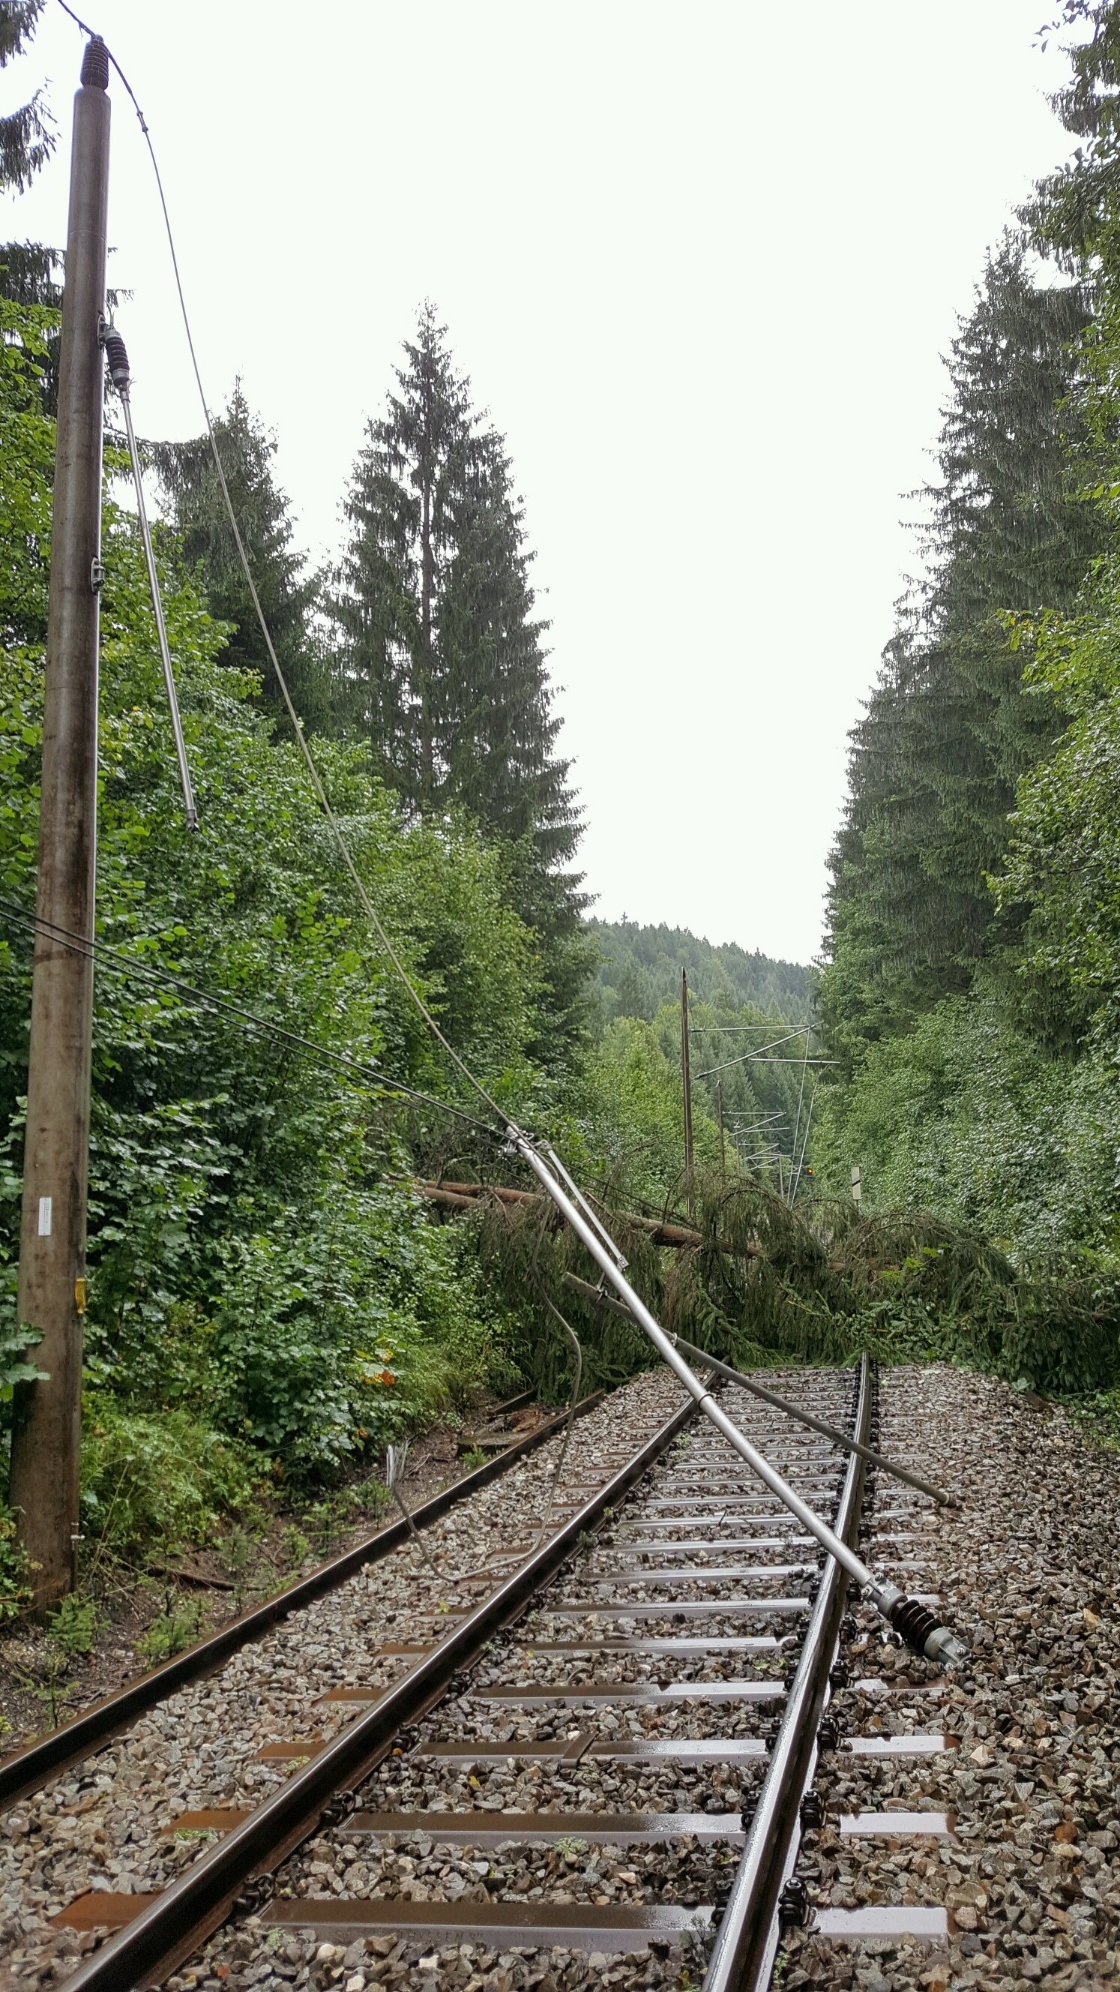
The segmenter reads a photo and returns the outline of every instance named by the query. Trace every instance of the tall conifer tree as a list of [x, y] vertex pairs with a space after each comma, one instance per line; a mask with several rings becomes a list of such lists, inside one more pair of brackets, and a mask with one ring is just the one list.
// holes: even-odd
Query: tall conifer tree
[[[300, 716], [319, 729], [331, 723], [332, 691], [324, 648], [313, 624], [320, 579], [306, 573], [306, 558], [295, 549], [290, 503], [274, 476], [275, 439], [251, 409], [238, 380], [225, 413], [215, 421], [215, 437], [254, 580], [281, 667]], [[282, 702], [227, 515], [207, 435], [183, 443], [154, 445], [152, 455], [170, 497], [186, 557], [200, 568], [211, 614], [232, 625], [225, 661], [259, 674], [264, 702], [280, 711]]]
[[1017, 780], [1049, 752], [1060, 723], [1047, 698], [1022, 692], [1023, 654], [1009, 642], [1005, 613], [1071, 608], [1104, 535], [1100, 513], [1078, 498], [1087, 433], [1072, 397], [1078, 364], [1073, 351], [1087, 318], [1084, 296], [1076, 287], [1038, 287], [1025, 269], [1023, 246], [1008, 239], [991, 259], [973, 311], [954, 342], [949, 364], [953, 393], [943, 418], [938, 457], [940, 480], [928, 487], [927, 578], [907, 599], [864, 719], [853, 733], [849, 801], [833, 859], [828, 966], [821, 999], [836, 1047], [857, 1054], [860, 1042], [906, 1029], [916, 1014], [946, 995], [965, 990], [994, 942], [995, 905], [987, 881], [1003, 859]]
[[557, 732], [543, 642], [548, 625], [536, 615], [522, 505], [514, 492], [510, 462], [503, 440], [472, 408], [468, 381], [456, 370], [432, 306], [425, 305], [383, 417], [370, 422], [345, 506], [352, 531], [339, 574], [335, 606], [353, 699], [379, 769], [408, 809], [425, 816], [461, 804], [487, 829], [504, 838], [531, 837], [550, 864], [571, 857], [580, 832], [567, 779], [569, 764], [553, 757]]
[[559, 722], [553, 714], [544, 643], [548, 626], [536, 613], [522, 507], [504, 440], [472, 406], [469, 383], [455, 366], [431, 304], [423, 308], [383, 416], [370, 422], [345, 505], [351, 535], [338, 574], [334, 604], [354, 725], [367, 738], [376, 768], [410, 813], [427, 818], [464, 808], [500, 846], [511, 903], [537, 934], [545, 986], [546, 1033], [533, 1052], [548, 1062], [577, 1029], [590, 952], [581, 931], [580, 880], [567, 871], [582, 832], [565, 762], [554, 754]]

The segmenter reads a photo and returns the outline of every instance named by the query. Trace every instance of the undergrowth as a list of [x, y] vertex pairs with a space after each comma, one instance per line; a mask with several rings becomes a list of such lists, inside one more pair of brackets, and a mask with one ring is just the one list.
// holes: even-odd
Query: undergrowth
[[[628, 1278], [665, 1327], [739, 1367], [848, 1361], [865, 1350], [885, 1363], [938, 1359], [984, 1369], [1020, 1385], [1071, 1398], [1120, 1388], [1120, 1281], [1103, 1273], [1068, 1273], [1013, 1265], [1002, 1252], [967, 1231], [924, 1212], [890, 1212], [862, 1217], [851, 1203], [799, 1202], [792, 1208], [767, 1185], [749, 1179], [728, 1188], [710, 1180], [698, 1184], [695, 1246], [659, 1250], [640, 1221], [607, 1210], [606, 1222], [628, 1258]], [[584, 1344], [586, 1387], [610, 1387], [656, 1359], [637, 1326], [576, 1290], [570, 1277], [597, 1284], [598, 1270], [550, 1208], [541, 1203], [512, 1205], [487, 1202], [473, 1220], [479, 1259], [521, 1325], [515, 1352], [521, 1367], [544, 1394], [559, 1396], [570, 1373], [567, 1350], [548, 1303], [562, 1309]]]

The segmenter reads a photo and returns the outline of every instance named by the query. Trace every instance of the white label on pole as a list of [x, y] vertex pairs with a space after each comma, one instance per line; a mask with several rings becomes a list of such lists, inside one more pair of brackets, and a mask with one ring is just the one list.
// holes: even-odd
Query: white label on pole
[[53, 1200], [51, 1196], [43, 1196], [39, 1198], [38, 1217], [38, 1236], [43, 1237], [50, 1237], [52, 1232], [52, 1222]]

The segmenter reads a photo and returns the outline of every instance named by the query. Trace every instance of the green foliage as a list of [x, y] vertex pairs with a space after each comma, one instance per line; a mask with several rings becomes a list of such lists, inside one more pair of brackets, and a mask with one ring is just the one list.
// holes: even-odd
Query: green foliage
[[178, 1543], [198, 1542], [214, 1535], [223, 1516], [249, 1505], [260, 1468], [246, 1448], [225, 1437], [184, 1408], [128, 1409], [106, 1391], [91, 1391], [86, 1394], [83, 1454], [82, 1521], [86, 1533], [121, 1555], [142, 1556], [156, 1546], [163, 1553]]
[[[23, 192], [52, 155], [57, 142], [53, 118], [45, 101], [45, 90], [39, 89], [24, 104], [0, 117], [0, 190]], [[0, 70], [23, 52], [35, 33], [46, 0], [6, 0], [0, 12]]]
[[18, 1617], [30, 1601], [31, 1596], [27, 1558], [17, 1540], [15, 1519], [8, 1510], [0, 1508], [0, 1626]]
[[[1087, 319], [1083, 292], [1031, 282], [1021, 245], [1008, 240], [990, 260], [972, 313], [952, 346], [952, 394], [939, 441], [940, 482], [925, 491], [932, 515], [923, 546], [930, 570], [906, 603], [865, 716], [852, 736], [849, 801], [832, 863], [829, 953], [819, 999], [830, 1051], [855, 1069], [867, 1045], [901, 1032], [942, 997], [964, 992], [996, 943], [995, 910], [987, 882], [1005, 852], [1016, 782], [1050, 751], [1059, 722], [1050, 697], [1023, 695], [1025, 650], [1008, 635], [1007, 613], [1032, 611], [1040, 601], [1068, 611], [1105, 537], [1100, 511], [1081, 501], [1069, 451], [1085, 447], [1085, 425], [1076, 412], [1077, 363], [1070, 350]], [[1003, 922], [1005, 946], [1015, 924]]]
[[[323, 1476], [507, 1369], [502, 1333], [452, 1235], [435, 1231], [398, 1178], [447, 1138], [443, 1118], [401, 1102], [379, 1067], [425, 1089], [446, 1090], [449, 1072], [365, 925], [291, 743], [275, 739], [253, 676], [230, 662], [226, 628], [213, 620], [175, 535], [157, 534], [164, 598], [203, 826], [193, 839], [183, 831], [141, 549], [131, 519], [105, 503], [99, 823], [99, 940], [154, 981], [102, 957], [96, 983], [87, 1358], [94, 1405], [86, 1480], [92, 1523], [123, 1549], [209, 1527], [249, 1486], [246, 1445], [290, 1475]], [[411, 977], [459, 1050], [516, 1111], [541, 1084], [529, 1047], [542, 1034], [538, 946], [510, 904], [503, 855], [463, 820], [407, 826], [357, 746], [320, 741], [318, 755], [361, 873]], [[0, 347], [0, 895], [28, 911], [33, 903], [53, 436], [38, 390], [54, 314], [0, 301], [5, 340]], [[0, 1289], [4, 1359], [23, 1360], [27, 1342], [14, 1316], [20, 1154], [30, 981], [30, 935], [0, 913]], [[275, 1025], [365, 1067], [366, 1080], [270, 1034]], [[262, 1031], [197, 999], [170, 979], [216, 993], [263, 1021]], [[159, 1479], [166, 1468], [173, 1494], [160, 1510]]]
[[[288, 499], [276, 484], [272, 467], [277, 445], [250, 407], [238, 379], [225, 414], [214, 422], [215, 440], [260, 599], [280, 665], [299, 714], [312, 728], [330, 726], [337, 692], [328, 659], [313, 630], [320, 578], [305, 575], [306, 559], [292, 548], [294, 532]], [[265, 703], [286, 732], [288, 721], [229, 522], [208, 435], [184, 443], [156, 445], [151, 453], [171, 501], [185, 563], [198, 571], [211, 614], [227, 627], [222, 661], [259, 679]]]
[[92, 1650], [100, 1619], [100, 1613], [96, 1600], [83, 1597], [80, 1592], [72, 1592], [63, 1599], [49, 1620], [48, 1637], [67, 1658], [88, 1655]]
[[201, 1609], [197, 1600], [179, 1599], [167, 1604], [165, 1610], [154, 1619], [136, 1643], [137, 1652], [148, 1668], [154, 1668], [173, 1658], [197, 1640], [201, 1633]]
[[812, 977], [810, 969], [742, 949], [735, 944], [715, 945], [684, 930], [664, 926], [643, 926], [627, 919], [613, 923], [592, 919], [586, 924], [599, 953], [594, 985], [604, 1023], [622, 1015], [651, 1021], [661, 1008], [679, 1001], [681, 969], [686, 969], [694, 998], [724, 1012], [746, 1007], [758, 1014], [804, 1022], [809, 1017]]
[[[814, 1157], [823, 1182], [841, 1196], [858, 1162], [867, 1204], [928, 1204], [953, 1221], [1006, 1242], [1028, 1286], [1065, 1269], [1107, 1281], [1120, 1248], [1120, 1100], [1113, 1047], [1120, 1014], [1120, 813], [1116, 810], [1119, 575], [1114, 557], [1117, 316], [1120, 9], [1073, 0], [1064, 17], [1091, 27], [1070, 54], [1074, 80], [1056, 103], [1081, 145], [1071, 165], [1043, 184], [1028, 216], [1034, 237], [1077, 282], [1059, 285], [1029, 275], [1020, 243], [1008, 242], [992, 260], [974, 311], [952, 351], [953, 396], [942, 433], [927, 577], [893, 645], [852, 749], [850, 801], [834, 859], [830, 951], [820, 997], [829, 1051], [843, 1063], [821, 1092]], [[1106, 1367], [1098, 1327], [1053, 1319], [1031, 1302], [999, 1344], [1009, 1374], [1019, 1336], [1022, 1370], [1064, 1389]]]
[[[27, 1353], [43, 1339], [41, 1333], [30, 1330], [25, 1326], [0, 1328], [0, 1405], [11, 1403], [17, 1384], [47, 1379], [49, 1373], [37, 1368], [35, 1364], [26, 1360]], [[10, 1289], [13, 1283], [10, 1275], [5, 1283]]]
[[335, 613], [345, 648], [346, 668], [377, 769], [410, 811], [426, 815], [463, 805], [490, 831], [510, 840], [531, 837], [550, 867], [571, 857], [580, 834], [563, 763], [552, 758], [559, 722], [552, 714], [543, 643], [548, 626], [536, 616], [522, 516], [503, 439], [471, 407], [470, 384], [456, 369], [431, 305], [424, 306], [384, 417], [370, 422], [346, 505], [352, 533], [341, 567]]
[[1117, 1154], [1120, 1150], [1120, 1088], [1114, 1063], [1101, 1057], [1072, 1061], [1048, 1050], [1008, 1020], [995, 997], [978, 992], [942, 1003], [907, 1034], [871, 1048], [855, 1080], [841, 1092], [823, 1092], [815, 1148], [819, 1180], [838, 1197], [846, 1193], [852, 1164], [859, 1162], [868, 1207], [931, 1206], [958, 1224], [1013, 1244], [1017, 1256], [1054, 1265], [1076, 1254], [1108, 1253], [1120, 1242], [1116, 1232]]

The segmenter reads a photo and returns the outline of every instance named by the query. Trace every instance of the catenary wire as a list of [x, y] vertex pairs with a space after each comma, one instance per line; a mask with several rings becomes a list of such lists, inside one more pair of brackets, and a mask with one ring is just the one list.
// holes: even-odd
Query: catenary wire
[[[106, 44], [107, 54], [135, 108], [151, 161], [166, 233], [181, 316], [214, 464], [239, 559], [271, 665], [309, 777], [363, 909], [395, 971], [425, 1023], [471, 1087], [498, 1118], [504, 1130], [511, 1128], [509, 1118], [449, 1041], [410, 978], [366, 890], [320, 776], [284, 676], [263, 611], [226, 480], [196, 352], [162, 178], [148, 124], [134, 92], [116, 58]], [[58, 2], [87, 36], [95, 33], [63, 0]]]
[[167, 986], [220, 1014], [227, 1014], [258, 1033], [311, 1052], [320, 1061], [343, 1069], [368, 1084], [371, 1079], [380, 1086], [451, 1115], [493, 1139], [498, 1133], [490, 1124], [445, 1101], [410, 1086], [375, 1066], [368, 1066], [285, 1027], [262, 1018], [243, 1007], [199, 989], [172, 972], [135, 961], [101, 941], [82, 936], [47, 921], [0, 895], [0, 913], [34, 932], [42, 932], [52, 940], [104, 964], [119, 974], [137, 977], [158, 986]]

